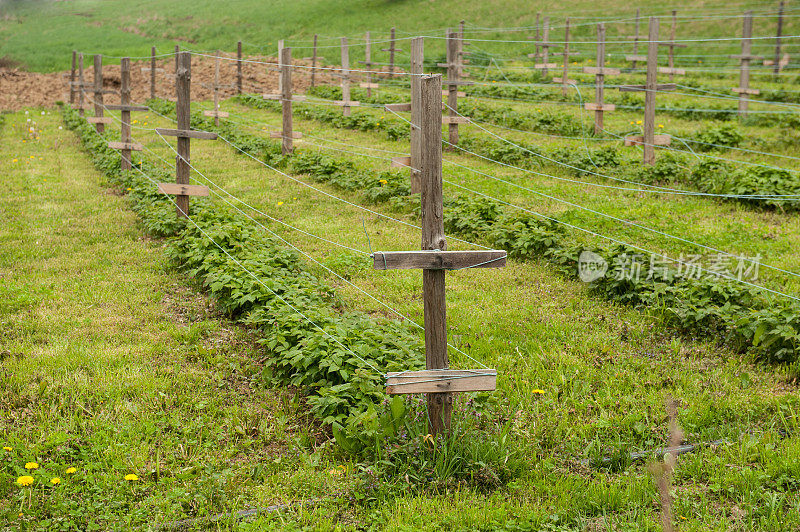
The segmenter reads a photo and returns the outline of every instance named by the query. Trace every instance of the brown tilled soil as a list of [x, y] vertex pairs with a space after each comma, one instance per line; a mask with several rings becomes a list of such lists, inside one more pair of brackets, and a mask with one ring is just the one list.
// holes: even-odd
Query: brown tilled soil
[[[27, 107], [41, 106], [50, 107], [57, 101], [69, 101], [69, 72], [41, 74], [0, 66], [0, 110], [17, 110]], [[272, 70], [276, 66], [257, 63], [242, 62], [243, 92], [258, 93], [276, 93], [278, 85], [278, 72]], [[193, 55], [191, 93], [193, 101], [212, 100], [215, 69], [215, 58]], [[151, 63], [147, 61], [132, 62], [131, 73], [132, 92], [130, 97], [134, 103], [141, 103], [150, 97], [150, 73], [141, 71]], [[174, 78], [175, 62], [173, 57], [157, 60], [157, 68], [164, 69], [156, 74], [156, 96], [174, 100]], [[220, 89], [220, 99], [236, 94], [236, 61], [222, 59], [220, 63], [220, 84], [230, 86]], [[120, 85], [120, 66], [118, 60], [107, 59], [103, 67], [103, 84], [105, 89], [119, 90]], [[293, 93], [304, 93], [310, 85], [310, 69], [294, 69], [292, 77]], [[86, 56], [84, 83], [93, 84], [92, 56]], [[334, 78], [317, 71], [316, 78], [320, 84], [332, 83]], [[104, 94], [104, 103], [119, 103], [119, 94]], [[277, 59], [268, 57], [249, 57], [245, 59], [275, 63]], [[90, 91], [86, 97], [86, 104], [93, 103], [94, 94]], [[297, 65], [310, 65], [310, 61], [294, 60]]]

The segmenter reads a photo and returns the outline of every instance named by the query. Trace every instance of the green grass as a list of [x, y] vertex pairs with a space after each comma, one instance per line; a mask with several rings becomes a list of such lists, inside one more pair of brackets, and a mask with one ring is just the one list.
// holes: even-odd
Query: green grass
[[[154, 44], [163, 53], [172, 51], [174, 43], [193, 50], [235, 50], [236, 41], [244, 40], [246, 53], [276, 54], [277, 40], [286, 39], [287, 45], [295, 48], [295, 57], [310, 56], [310, 40], [316, 32], [321, 35], [321, 54], [329, 62], [338, 62], [338, 37], [348, 35], [354, 43], [362, 39], [365, 31], [371, 31], [373, 40], [387, 39], [390, 27], [395, 26], [401, 39], [416, 34], [443, 36], [445, 27], [455, 27], [462, 18], [475, 29], [471, 36], [477, 39], [499, 39], [525, 41], [534, 32], [487, 32], [478, 28], [533, 26], [537, 10], [550, 17], [553, 24], [561, 28], [565, 16], [629, 18], [637, 5], [606, 1], [571, 4], [568, 8], [562, 3], [551, 0], [533, 6], [523, 0], [472, 2], [443, 1], [417, 2], [312, 0], [303, 2], [238, 0], [222, 3], [194, 3], [153, 0], [138, 2], [83, 0], [69, 2], [37, 1], [11, 2], [0, 8], [0, 56], [7, 55], [37, 72], [69, 68], [71, 50], [115, 56], [146, 56]], [[680, 23], [677, 38], [718, 37], [739, 37], [742, 23], [736, 19], [707, 19], [702, 17]], [[638, 2], [643, 14], [666, 14], [675, 7], [681, 16], [713, 12], [729, 13], [735, 10], [719, 0], [698, 6], [693, 2], [682, 0], [663, 7]], [[530, 46], [520, 43], [504, 45], [474, 42], [474, 50], [502, 56], [522, 56]], [[582, 18], [579, 25], [573, 20], [571, 39], [593, 41], [595, 27]], [[736, 52], [738, 42], [709, 43], [700, 53], [725, 54]], [[755, 18], [754, 35], [773, 35], [775, 22], [771, 17]], [[632, 24], [609, 24], [608, 41], [633, 32]], [[736, 5], [739, 9], [775, 9], [775, 2], [749, 1]], [[800, 26], [794, 17], [786, 17], [784, 35], [796, 35]], [[432, 57], [444, 53], [444, 44], [432, 40], [427, 46]], [[408, 42], [400, 40], [398, 62], [407, 63]], [[378, 51], [385, 43], [374, 46], [373, 60], [388, 61], [386, 54]], [[559, 40], [563, 30], [555, 29], [551, 34], [551, 40]], [[362, 53], [357, 47], [351, 61], [362, 60]], [[608, 52], [621, 53], [621, 48], [609, 45]], [[593, 45], [582, 54], [594, 57]], [[762, 42], [757, 42], [753, 50], [764, 51]], [[667, 31], [664, 19], [662, 33]]]

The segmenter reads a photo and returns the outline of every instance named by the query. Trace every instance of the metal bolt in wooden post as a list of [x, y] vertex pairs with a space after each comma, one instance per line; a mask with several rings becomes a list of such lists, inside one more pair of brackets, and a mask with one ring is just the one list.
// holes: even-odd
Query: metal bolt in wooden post
[[72, 60], [70, 77], [69, 90], [69, 95], [70, 103], [72, 106], [75, 102], [75, 88], [76, 78], [77, 56], [77, 51], [73, 51], [72, 56]]
[[411, 178], [410, 176], [411, 193], [421, 193], [420, 177], [421, 161], [421, 153], [422, 149], [420, 128], [422, 112], [421, 91], [421, 76], [423, 72], [424, 56], [424, 40], [421, 36], [411, 39], [410, 71], [411, 75], [411, 105], [410, 154]]
[[237, 46], [237, 80], [236, 84], [237, 88], [237, 94], [242, 94], [242, 84], [243, 80], [242, 69], [242, 41], [238, 41]]
[[292, 140], [293, 134], [292, 111], [292, 91], [291, 68], [291, 48], [285, 48], [281, 50], [280, 64], [282, 83], [282, 154], [290, 154], [293, 150], [293, 144]]
[[[120, 90], [120, 101], [122, 106], [129, 106], [131, 102], [130, 73], [130, 58], [126, 57], [121, 59], [121, 72], [120, 77], [121, 81]], [[121, 111], [121, 142], [124, 144], [132, 144], [131, 127], [131, 110], [123, 108]], [[121, 162], [121, 168], [123, 171], [132, 169], [131, 160], [132, 150], [126, 147], [121, 150], [122, 157]]]
[[319, 35], [315, 34], [313, 40], [313, 51], [312, 56], [311, 75], [310, 86], [314, 87], [315, 85], [316, 65], [317, 61], [317, 46], [318, 36]]
[[[176, 114], [178, 130], [191, 130], [191, 98], [190, 94], [191, 74], [191, 54], [187, 52], [181, 52], [176, 56], [178, 67], [176, 73]], [[176, 179], [176, 184], [189, 184], [190, 176], [190, 138], [179, 136], [177, 140]], [[189, 195], [176, 195], [176, 211], [178, 216], [189, 217]]]
[[[446, 246], [443, 221], [443, 204], [441, 122], [441, 104], [442, 84], [440, 75], [422, 77], [420, 81], [421, 109], [421, 196], [422, 218], [422, 250], [444, 250]], [[427, 369], [440, 369], [449, 367], [447, 348], [445, 283], [445, 270], [432, 270], [424, 269], [423, 275], [424, 320]], [[427, 400], [430, 433], [435, 435], [450, 430], [454, 396], [450, 393], [428, 393]]]
[[351, 101], [350, 92], [349, 65], [349, 50], [347, 38], [343, 37], [341, 39], [341, 71], [342, 79], [341, 83], [343, 116], [350, 116], [351, 112], [350, 101]]
[[780, 60], [782, 35], [784, 7], [784, 1], [781, 1], [779, 5], [777, 24], [777, 30], [775, 46], [774, 66], [773, 71], [776, 77], [779, 75], [781, 68]]
[[655, 101], [657, 88], [657, 68], [658, 46], [659, 18], [651, 17], [649, 22], [647, 66], [645, 92], [645, 102], [643, 130], [644, 142], [643, 149], [644, 153], [643, 162], [648, 165], [653, 165], [655, 161], [654, 139], [655, 121]]
[[84, 117], [85, 113], [84, 109], [85, 99], [84, 74], [83, 71], [83, 55], [82, 53], [78, 55], [78, 73], [79, 107], [79, 115]]
[[[93, 56], [94, 93], [94, 111], [95, 117], [103, 117], [104, 113], [103, 104], [103, 86], [102, 63], [102, 55], [97, 54]], [[98, 134], [103, 134], [105, 129], [105, 124], [101, 122], [96, 122], [95, 127]]]

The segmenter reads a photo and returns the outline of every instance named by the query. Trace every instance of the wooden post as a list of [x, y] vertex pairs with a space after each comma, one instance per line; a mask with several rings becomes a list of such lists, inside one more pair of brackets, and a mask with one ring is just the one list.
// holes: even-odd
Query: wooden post
[[597, 25], [597, 38], [596, 67], [584, 67], [583, 72], [590, 74], [595, 74], [595, 102], [583, 104], [586, 110], [594, 111], [594, 134], [598, 136], [602, 134], [604, 126], [603, 113], [607, 111], [612, 111], [616, 108], [614, 104], [608, 104], [604, 103], [604, 81], [606, 75], [620, 75], [620, 69], [605, 68], [604, 64], [605, 58], [605, 25], [601, 23]]
[[72, 61], [70, 77], [69, 90], [70, 105], [75, 105], [75, 89], [76, 77], [77, 55], [77, 51], [73, 51], [72, 56]]
[[447, 251], [444, 232], [441, 130], [441, 98], [442, 84], [440, 75], [422, 77], [420, 81], [420, 100], [421, 174], [422, 251], [373, 253], [374, 269], [423, 269], [424, 326], [425, 334], [426, 370], [395, 373], [387, 375], [387, 394], [427, 393], [428, 429], [433, 436], [450, 431], [452, 415], [454, 391], [494, 390], [496, 386], [496, 370], [450, 370], [447, 349], [447, 336], [445, 282], [446, 269], [455, 269], [475, 267], [501, 267], [505, 265], [506, 253], [498, 250], [476, 251]]
[[[96, 54], [93, 58], [94, 92], [94, 112], [95, 118], [103, 118], [104, 114], [103, 103], [103, 94], [102, 55]], [[101, 121], [97, 121], [95, 124], [96, 131], [100, 134], [104, 134], [105, 128], [105, 124]]]
[[658, 70], [662, 73], [668, 73], [670, 81], [673, 81], [675, 74], [683, 75], [685, 73], [683, 69], [676, 69], [674, 66], [674, 48], [684, 48], [688, 45], [676, 43], [675, 40], [677, 21], [676, 11], [672, 10], [672, 23], [670, 33], [670, 40], [666, 42], [660, 42], [659, 45], [668, 47], [668, 67]]
[[562, 84], [562, 94], [566, 95], [568, 93], [570, 84], [575, 84], [576, 82], [568, 78], [568, 73], [569, 59], [570, 55], [575, 55], [579, 52], [570, 52], [569, 45], [570, 18], [566, 18], [565, 25], [565, 40], [562, 54], [563, 56], [563, 72], [561, 77], [553, 77], [553, 82]]
[[81, 52], [78, 56], [78, 78], [79, 100], [79, 116], [83, 117], [85, 114], [84, 105], [85, 107], [85, 89], [84, 84], [83, 61], [83, 55]]
[[760, 90], [749, 88], [749, 69], [751, 60], [761, 59], [760, 56], [751, 55], [752, 33], [752, 11], [747, 11], [744, 16], [743, 21], [743, 29], [741, 49], [741, 54], [730, 56], [740, 60], [740, 77], [739, 86], [731, 89], [739, 95], [738, 112], [740, 118], [747, 116], [749, 95], [758, 95]]
[[648, 56], [646, 79], [644, 121], [643, 127], [644, 145], [643, 147], [644, 153], [643, 163], [647, 165], [653, 165], [655, 161], [654, 140], [655, 116], [655, 102], [657, 86], [657, 68], [658, 46], [659, 19], [655, 17], [651, 17], [649, 22], [648, 43]]
[[[177, 53], [176, 90], [176, 107], [177, 129], [187, 131], [191, 129], [191, 95], [190, 91], [191, 77], [191, 54], [187, 52]], [[176, 183], [180, 185], [188, 185], [190, 180], [190, 137], [178, 137], [177, 142], [176, 173]], [[189, 195], [179, 194], [176, 198], [176, 212], [179, 217], [189, 217]]]
[[[373, 64], [371, 61], [371, 35], [368, 30], [365, 35], [365, 60], [361, 62], [365, 66], [368, 71], [372, 69]], [[365, 81], [360, 83], [360, 88], [366, 88], [367, 93], [367, 97], [371, 97], [373, 88], [378, 88], [378, 84], [373, 83], [372, 72], [365, 72], [364, 77]]]
[[156, 47], [152, 45], [151, 50], [150, 73], [150, 99], [156, 99]]
[[[459, 73], [460, 69], [458, 61], [458, 34], [454, 32], [448, 34], [447, 47], [448, 75], [448, 93], [447, 97], [448, 113], [449, 117], [456, 117], [458, 105], [458, 85], [451, 83], [459, 81]], [[453, 151], [458, 143], [459, 135], [457, 122], [451, 122], [448, 126], [450, 145], [447, 145], [447, 151]]]
[[633, 53], [631, 61], [632, 61], [632, 69], [636, 69], [637, 64], [637, 60], [639, 60], [638, 51], [639, 36], [640, 20], [640, 8], [637, 8], [636, 12], [635, 25], [635, 32], [633, 38]]
[[390, 33], [390, 46], [389, 50], [390, 54], [389, 59], [389, 77], [393, 77], [395, 58], [395, 50], [396, 52], [395, 43], [395, 37], [396, 31], [394, 27], [392, 27]]
[[784, 2], [782, 0], [779, 5], [776, 40], [775, 45], [774, 67], [773, 71], [776, 77], [778, 76], [781, 70], [781, 43], [783, 24]]
[[215, 60], [215, 71], [213, 92], [214, 110], [215, 111], [214, 118], [215, 126], [219, 127], [219, 82], [220, 60], [220, 50], [217, 50]]
[[350, 116], [351, 114], [350, 99], [351, 101], [350, 92], [349, 65], [349, 50], [347, 38], [343, 37], [341, 39], [341, 70], [342, 79], [341, 83], [342, 93], [342, 102], [343, 116]]
[[291, 64], [291, 48], [285, 48], [281, 50], [280, 64], [282, 83], [282, 152], [284, 155], [292, 153], [293, 149], [292, 139], [293, 135], [292, 126], [292, 95]]
[[[130, 92], [131, 94], [130, 81], [130, 58], [126, 57], [121, 59], [121, 72], [120, 101], [122, 106], [129, 106], [131, 103]], [[122, 108], [121, 111], [121, 132], [120, 139], [123, 144], [132, 144], [131, 127], [131, 110]], [[121, 169], [124, 171], [131, 169], [131, 156], [132, 152], [130, 148], [123, 146], [122, 150]]]
[[540, 51], [539, 42], [541, 37], [540, 30], [540, 19], [541, 13], [537, 11], [536, 17], [535, 42], [536, 42], [535, 49], [533, 57], [535, 63], [539, 59], [540, 55]]
[[236, 84], [237, 90], [237, 94], [242, 94], [242, 89], [243, 77], [242, 70], [243, 66], [242, 61], [242, 41], [237, 41], [237, 79]]
[[315, 34], [313, 40], [313, 49], [311, 70], [311, 74], [310, 87], [314, 87], [315, 85], [316, 65], [317, 61], [317, 46], [318, 36], [319, 35]]
[[416, 37], [411, 40], [410, 70], [411, 76], [411, 106], [410, 153], [411, 174], [410, 179], [412, 193], [421, 193], [420, 175], [421, 163], [421, 118], [422, 114], [421, 89], [421, 80], [424, 62], [424, 38]]
[[549, 41], [549, 17], [544, 17], [543, 22], [543, 39], [540, 45], [543, 49], [542, 55], [543, 57], [543, 63], [541, 68], [542, 76], [546, 78], [548, 75], [548, 69], [549, 47], [551, 46], [548, 41]]
[[179, 45], [175, 45], [174, 47], [175, 63], [175, 70], [174, 74], [176, 77], [178, 72], [179, 66], [179, 61], [178, 56], [180, 52], [180, 48]]

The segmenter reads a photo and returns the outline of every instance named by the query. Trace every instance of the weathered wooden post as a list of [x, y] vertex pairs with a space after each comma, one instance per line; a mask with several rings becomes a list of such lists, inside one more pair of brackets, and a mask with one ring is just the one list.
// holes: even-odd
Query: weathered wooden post
[[443, 119], [443, 123], [448, 124], [449, 140], [447, 151], [454, 151], [459, 139], [458, 127], [459, 123], [467, 123], [469, 119], [458, 114], [458, 97], [466, 95], [463, 93], [459, 93], [459, 87], [463, 85], [471, 84], [471, 82], [461, 81], [459, 74], [462, 69], [459, 60], [459, 54], [458, 33], [454, 32], [449, 32], [447, 36], [447, 63], [437, 65], [447, 68], [447, 79], [446, 84], [449, 88], [445, 93], [447, 97], [448, 116]]
[[151, 49], [151, 59], [149, 67], [142, 67], [141, 70], [143, 72], [149, 72], [150, 76], [150, 99], [156, 98], [156, 72], [163, 72], [163, 68], [156, 68], [156, 48], [154, 45]]
[[315, 34], [313, 40], [313, 49], [311, 70], [311, 74], [310, 87], [314, 87], [315, 85], [316, 65], [317, 61], [317, 46], [318, 36], [319, 35]]
[[774, 66], [773, 70], [776, 77], [779, 75], [781, 70], [781, 50], [784, 7], [784, 1], [781, 1], [779, 5], [775, 46]]
[[392, 167], [410, 167], [410, 184], [412, 193], [420, 193], [421, 143], [420, 125], [421, 107], [421, 76], [423, 71], [424, 55], [424, 39], [420, 37], [411, 38], [410, 67], [411, 103], [385, 104], [385, 110], [392, 112], [405, 112], [410, 111], [411, 115], [410, 140], [410, 157], [393, 157], [391, 163]]
[[191, 98], [190, 88], [191, 80], [191, 54], [187, 52], [180, 52], [177, 56], [178, 68], [176, 74], [176, 107], [177, 129], [171, 129], [155, 128], [159, 135], [177, 136], [176, 177], [176, 183], [159, 183], [158, 188], [161, 193], [176, 195], [176, 211], [178, 218], [189, 216], [189, 196], [209, 196], [209, 190], [207, 186], [189, 185], [191, 168], [190, 163], [190, 138], [213, 140], [217, 138], [217, 134], [203, 131], [196, 131], [191, 129]]
[[642, 136], [630, 136], [625, 138], [625, 146], [643, 145], [643, 162], [647, 165], [653, 165], [655, 161], [655, 153], [654, 149], [656, 145], [669, 145], [671, 139], [669, 135], [655, 135], [655, 101], [657, 91], [672, 90], [677, 87], [674, 83], [658, 85], [657, 76], [659, 70], [657, 66], [658, 52], [658, 41], [659, 19], [651, 16], [649, 23], [646, 85], [622, 86], [618, 87], [620, 91], [645, 91], [645, 104]]
[[[372, 69], [373, 64], [371, 61], [371, 36], [368, 30], [365, 35], [365, 61], [361, 61], [360, 63], [364, 64], [368, 71]], [[367, 92], [367, 97], [371, 97], [373, 88], [377, 89], [380, 86], [376, 83], [373, 83], [372, 78], [372, 72], [368, 72], [364, 74], [365, 81], [360, 83], [360, 88], [366, 88]]]
[[72, 54], [72, 61], [69, 86], [69, 97], [71, 106], [75, 104], [75, 88], [76, 78], [77, 56], [77, 51], [74, 50]]
[[597, 25], [597, 38], [596, 67], [584, 67], [582, 72], [595, 75], [595, 103], [588, 102], [584, 104], [585, 109], [589, 111], [594, 111], [594, 134], [598, 136], [602, 134], [604, 127], [603, 113], [615, 110], [615, 104], [604, 103], [604, 81], [606, 75], [620, 75], [620, 69], [608, 68], [604, 66], [605, 56], [605, 25], [601, 23]]
[[335, 101], [334, 104], [342, 106], [343, 112], [343, 116], [351, 116], [351, 106], [358, 106], [360, 102], [351, 100], [350, 91], [351, 86], [349, 64], [349, 48], [347, 38], [343, 37], [341, 39], [341, 71], [340, 75], [341, 79], [342, 99], [341, 101]]
[[570, 52], [569, 45], [570, 18], [566, 18], [565, 25], [565, 40], [562, 54], [563, 56], [563, 72], [561, 77], [554, 77], [553, 82], [562, 84], [562, 94], [566, 95], [568, 93], [570, 84], [574, 84], [577, 82], [568, 78], [569, 59], [570, 55], [576, 55], [580, 52]]
[[395, 61], [395, 53], [403, 50], [396, 48], [396, 40], [395, 33], [396, 35], [396, 30], [393, 26], [390, 31], [390, 47], [385, 49], [381, 49], [381, 51], [385, 51], [389, 53], [388, 77], [393, 77]]
[[[549, 17], [544, 17], [543, 20], [542, 39], [539, 43], [538, 47], [542, 49], [541, 55], [543, 63], [534, 63], [534, 69], [540, 70], [543, 77], [546, 78], [548, 75], [548, 69], [557, 68], [557, 64], [548, 62], [549, 56], [549, 48], [553, 45], [549, 43]], [[531, 57], [530, 53], [528, 57]]]
[[634, 35], [628, 37], [633, 39], [633, 54], [626, 56], [626, 60], [632, 62], [631, 68], [635, 70], [637, 65], [637, 62], [642, 61], [646, 61], [646, 59], [638, 54], [639, 33], [640, 23], [640, 10], [638, 7], [636, 11], [635, 24], [635, 31]]
[[225, 87], [233, 88], [232, 84], [221, 85], [219, 81], [220, 77], [220, 50], [217, 50], [215, 54], [215, 70], [214, 83], [210, 86], [203, 83], [203, 86], [213, 88], [213, 94], [214, 108], [212, 111], [206, 110], [203, 112], [204, 116], [213, 117], [214, 119], [215, 126], [219, 127], [219, 119], [228, 117], [229, 113], [219, 110], [219, 89]]
[[178, 56], [180, 52], [180, 48], [177, 44], [174, 46], [175, 64], [175, 70], [173, 76], [177, 77], [178, 70], [179, 66], [179, 61]]
[[763, 58], [760, 56], [751, 55], [752, 35], [752, 11], [747, 11], [744, 16], [743, 21], [743, 29], [741, 49], [741, 54], [730, 56], [740, 60], [740, 77], [739, 86], [731, 90], [739, 95], [738, 112], [740, 118], [747, 116], [749, 95], [758, 95], [760, 90], [749, 88], [749, 75], [750, 61]]
[[292, 101], [304, 101], [306, 96], [292, 96], [292, 83], [291, 48], [282, 48], [280, 55], [280, 73], [281, 81], [280, 85], [281, 91], [279, 94], [264, 94], [263, 98], [273, 100], [280, 100], [282, 107], [282, 132], [273, 132], [269, 135], [273, 138], [282, 138], [282, 153], [286, 155], [292, 153], [293, 149], [293, 139], [301, 139], [300, 133], [293, 132]]
[[121, 112], [120, 122], [121, 126], [120, 142], [109, 142], [108, 146], [113, 149], [117, 149], [121, 150], [121, 170], [126, 171], [132, 169], [132, 151], [140, 151], [143, 149], [142, 145], [133, 142], [131, 132], [131, 111], [147, 111], [150, 109], [145, 106], [136, 106], [131, 104], [130, 69], [130, 58], [126, 57], [121, 59], [120, 90], [120, 105], [106, 105], [107, 110], [117, 110]]
[[237, 94], [242, 95], [243, 74], [242, 51], [242, 41], [237, 41], [237, 79], [236, 84], [237, 90]]
[[93, 58], [93, 83], [94, 117], [88, 117], [87, 122], [95, 124], [96, 132], [102, 135], [105, 131], [105, 125], [112, 123], [113, 118], [104, 116], [104, 93], [114, 91], [106, 91], [103, 87], [102, 62], [102, 55], [96, 54]]
[[453, 403], [453, 392], [476, 391], [490, 391], [496, 388], [497, 370], [450, 370], [448, 360], [445, 285], [446, 270], [480, 267], [504, 267], [506, 262], [506, 252], [498, 250], [464, 251], [446, 251], [443, 218], [442, 154], [441, 148], [441, 75], [423, 76], [420, 83], [421, 107], [421, 167], [422, 251], [392, 252], [377, 252], [373, 254], [373, 267], [380, 270], [397, 269], [423, 269], [424, 328], [425, 334], [426, 370], [391, 373], [387, 375], [387, 394], [427, 393], [428, 431], [433, 435], [447, 433], [451, 426]]
[[533, 54], [528, 54], [528, 57], [534, 59], [534, 64], [540, 57], [539, 42], [541, 38], [540, 29], [540, 19], [541, 13], [537, 11], [536, 18], [536, 22], [534, 39], [536, 44], [535, 45], [535, 49]]
[[672, 23], [670, 33], [670, 40], [665, 42], [660, 42], [659, 45], [668, 47], [668, 67], [665, 69], [660, 69], [660, 73], [668, 73], [670, 81], [673, 81], [675, 74], [683, 75], [684, 73], [683, 69], [676, 69], [674, 66], [674, 48], [686, 48], [687, 44], [680, 44], [675, 41], [677, 21], [677, 13], [674, 9], [672, 12]]
[[81, 52], [78, 56], [78, 83], [79, 97], [78, 110], [79, 116], [83, 117], [85, 114], [85, 89], [84, 85], [83, 62], [83, 55]]

